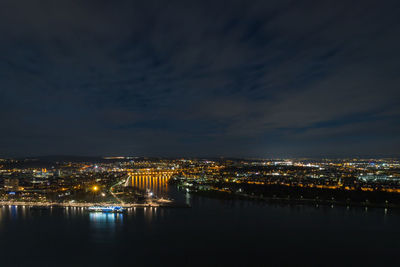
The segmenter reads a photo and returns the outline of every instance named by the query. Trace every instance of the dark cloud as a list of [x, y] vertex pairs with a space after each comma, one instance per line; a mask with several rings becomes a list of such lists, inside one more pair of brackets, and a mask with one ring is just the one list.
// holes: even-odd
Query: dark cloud
[[398, 73], [400, 66], [400, 4], [396, 1], [143, 1], [6, 1], [0, 3], [0, 137], [0, 150], [2, 155], [74, 154], [97, 155], [170, 155], [292, 156], [400, 155], [400, 79]]

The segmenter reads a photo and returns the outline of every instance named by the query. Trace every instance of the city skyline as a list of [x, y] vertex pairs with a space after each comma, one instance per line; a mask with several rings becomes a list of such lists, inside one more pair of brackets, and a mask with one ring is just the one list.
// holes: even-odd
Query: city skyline
[[400, 219], [400, 0], [335, 1], [331, 0], [118, 0], [0, 0], [0, 266], [319, 266], [397, 266], [399, 246], [396, 236]]
[[0, 0], [0, 266], [288, 266], [397, 266], [399, 245], [396, 239], [400, 218], [400, 0], [335, 1], [331, 0], [118, 0]]

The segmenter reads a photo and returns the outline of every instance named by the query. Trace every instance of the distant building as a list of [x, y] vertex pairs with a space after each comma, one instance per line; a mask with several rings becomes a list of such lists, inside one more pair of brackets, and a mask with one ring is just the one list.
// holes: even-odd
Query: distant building
[[364, 182], [400, 182], [400, 178], [396, 177], [389, 176], [385, 175], [367, 174], [362, 174], [358, 176], [358, 179]]
[[47, 179], [51, 176], [53, 176], [53, 173], [52, 172], [48, 172], [47, 169], [40, 169], [42, 170], [37, 171], [39, 170], [34, 170], [33, 172], [33, 176], [36, 178], [43, 178]]
[[19, 180], [14, 178], [15, 179], [4, 179], [4, 189], [8, 191], [18, 191], [19, 187]]

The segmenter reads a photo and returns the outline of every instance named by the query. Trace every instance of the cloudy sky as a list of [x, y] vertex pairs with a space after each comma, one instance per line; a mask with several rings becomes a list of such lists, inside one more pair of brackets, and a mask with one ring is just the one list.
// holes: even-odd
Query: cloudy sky
[[144, 1], [2, 0], [0, 6], [0, 156], [9, 156], [66, 154], [71, 155], [204, 156], [292, 157], [309, 156], [400, 156], [400, 1], [343, 1], [264, 1], [205, 0], [199, 1]]

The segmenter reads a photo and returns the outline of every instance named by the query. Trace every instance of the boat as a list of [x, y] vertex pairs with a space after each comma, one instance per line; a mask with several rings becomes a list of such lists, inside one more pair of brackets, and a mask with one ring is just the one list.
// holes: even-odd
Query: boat
[[123, 213], [127, 211], [122, 207], [120, 206], [92, 206], [87, 209], [91, 212], [95, 212], [112, 213]]

